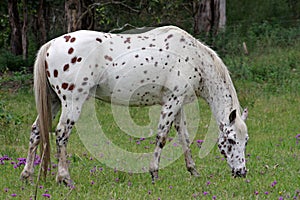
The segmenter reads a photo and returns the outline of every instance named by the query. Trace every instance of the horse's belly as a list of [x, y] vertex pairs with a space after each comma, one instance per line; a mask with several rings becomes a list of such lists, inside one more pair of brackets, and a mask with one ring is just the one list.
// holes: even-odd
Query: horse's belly
[[121, 105], [132, 106], [148, 106], [162, 103], [162, 86], [154, 84], [149, 84], [137, 85], [133, 82], [126, 82], [128, 83], [121, 82], [117, 83], [109, 85], [105, 84], [100, 84], [96, 89], [95, 97], [101, 100], [115, 104]]

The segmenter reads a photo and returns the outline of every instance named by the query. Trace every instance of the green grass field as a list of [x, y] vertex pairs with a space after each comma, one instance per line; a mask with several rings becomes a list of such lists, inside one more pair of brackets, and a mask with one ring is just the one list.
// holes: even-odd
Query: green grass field
[[[300, 199], [300, 107], [299, 51], [290, 53], [296, 61], [295, 66], [290, 69], [291, 74], [273, 73], [273, 77], [256, 81], [243, 80], [243, 77], [234, 79], [235, 84], [241, 104], [249, 108], [249, 116], [247, 122], [250, 139], [247, 148], [247, 167], [249, 171], [246, 178], [235, 178], [231, 177], [231, 171], [215, 146], [207, 156], [201, 159], [198, 157], [199, 151], [196, 140], [204, 140], [211, 114], [209, 108], [204, 102], [200, 100], [201, 116], [199, 129], [191, 146], [194, 159], [201, 176], [196, 178], [191, 176], [186, 170], [183, 156], [167, 167], [160, 170], [160, 178], [155, 184], [151, 184], [151, 176], [147, 173], [129, 173], [110, 168], [93, 157], [85, 147], [75, 130], [73, 130], [68, 147], [71, 176], [75, 183], [75, 187], [69, 188], [55, 182], [56, 169], [55, 148], [55, 137], [51, 139], [52, 149], [52, 169], [46, 180], [42, 180], [36, 185], [31, 185], [20, 181], [20, 174], [24, 165], [18, 165], [18, 158], [26, 158], [30, 128], [36, 116], [33, 93], [31, 87], [30, 76], [26, 75], [10, 76], [4, 74], [1, 78], [0, 101], [0, 155], [1, 159], [0, 168], [0, 199], [33, 199], [37, 187], [37, 199], [178, 199]], [[142, 140], [123, 133], [114, 122], [109, 105], [104, 103], [96, 103], [99, 110], [97, 115], [107, 136], [112, 141], [128, 151], [139, 152], [151, 152], [155, 149], [153, 143], [155, 136]], [[240, 61], [244, 64], [254, 66], [251, 70], [258, 70], [259, 65], [278, 63], [284, 65], [288, 62], [284, 56], [277, 56], [278, 60], [268, 62], [268, 56], [262, 56], [252, 60]], [[148, 122], [147, 116], [147, 109], [132, 109], [131, 114], [137, 123], [143, 124]], [[285, 82], [276, 81], [279, 75]], [[36, 179], [38, 169], [38, 165], [34, 174]], [[174, 133], [170, 133], [170, 137], [174, 137]], [[233, 77], [239, 76], [233, 72]]]

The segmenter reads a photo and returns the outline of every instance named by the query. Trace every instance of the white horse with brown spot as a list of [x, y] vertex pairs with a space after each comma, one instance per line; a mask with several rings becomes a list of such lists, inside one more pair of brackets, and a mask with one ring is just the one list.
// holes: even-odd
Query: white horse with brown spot
[[214, 51], [201, 43], [186, 32], [174, 26], [165, 26], [140, 34], [113, 34], [90, 31], [79, 31], [67, 34], [54, 39], [42, 46], [38, 53], [34, 68], [34, 87], [38, 116], [32, 127], [27, 161], [21, 176], [26, 179], [31, 177], [33, 173], [33, 162], [37, 146], [40, 142], [44, 151], [43, 167], [46, 173], [50, 157], [49, 132], [52, 120], [61, 107], [61, 115], [56, 130], [56, 141], [58, 157], [58, 166], [57, 181], [72, 184], [67, 164], [66, 149], [70, 133], [74, 124], [79, 118], [82, 106], [92, 90], [96, 89], [96, 98], [104, 101], [127, 106], [126, 100], [130, 99], [129, 106], [149, 106], [157, 104], [162, 105], [155, 149], [153, 159], [150, 164], [150, 170], [153, 180], [157, 178], [161, 153], [166, 141], [169, 130], [173, 123], [181, 140], [184, 152], [187, 169], [194, 175], [198, 175], [189, 147], [190, 143], [185, 120], [183, 106], [200, 97], [204, 98], [210, 106], [213, 114], [220, 125], [219, 144], [220, 152], [224, 154], [232, 170], [234, 176], [245, 176], [247, 171], [245, 164], [245, 147], [248, 139], [247, 128], [244, 122], [247, 116], [246, 110], [242, 116], [236, 92], [226, 67]]

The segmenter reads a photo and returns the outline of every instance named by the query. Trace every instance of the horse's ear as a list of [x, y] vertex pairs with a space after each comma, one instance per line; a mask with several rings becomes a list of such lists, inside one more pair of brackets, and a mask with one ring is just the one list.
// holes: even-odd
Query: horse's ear
[[242, 120], [246, 121], [248, 116], [248, 110], [246, 107], [243, 112], [241, 117], [242, 119]]
[[232, 111], [229, 116], [229, 123], [232, 124], [236, 118], [236, 109]]

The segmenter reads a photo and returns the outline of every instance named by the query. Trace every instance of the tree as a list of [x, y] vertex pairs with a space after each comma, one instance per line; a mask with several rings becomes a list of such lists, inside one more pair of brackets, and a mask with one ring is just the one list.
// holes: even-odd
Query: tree
[[20, 19], [18, 9], [17, 0], [8, 0], [8, 8], [9, 20], [11, 31], [10, 37], [11, 51], [13, 55], [22, 55], [22, 36]]
[[204, 33], [208, 34], [211, 33], [215, 36], [221, 29], [222, 31], [225, 27], [226, 21], [226, 0], [197, 0], [193, 2], [194, 20], [194, 32], [195, 34]]
[[28, 55], [28, 40], [27, 36], [28, 24], [28, 1], [26, 0], [22, 0], [22, 16], [23, 22], [20, 18], [20, 14], [18, 8], [18, 1], [16, 0], [8, 0], [8, 10], [10, 26], [11, 29], [10, 40], [11, 51], [13, 55], [23, 55], [23, 60], [27, 59]]
[[67, 32], [70, 32], [75, 31], [78, 29], [80, 29], [81, 25], [80, 21], [78, 21], [79, 17], [80, 17], [82, 12], [81, 11], [81, 4], [80, 0], [66, 0], [65, 3], [66, 23], [67, 21]]
[[22, 53], [24, 61], [26, 58], [27, 60], [28, 54], [28, 39], [27, 35], [28, 23], [28, 9], [27, 4], [28, 4], [27, 0], [22, 0], [23, 8], [23, 18], [22, 33], [21, 31], [22, 35]]
[[94, 13], [94, 9], [89, 7], [94, 2], [91, 0], [66, 0], [65, 3], [65, 8], [67, 28], [67, 32], [71, 32], [74, 31], [81, 29], [92, 29], [94, 24], [94, 20], [93, 18]]
[[44, 11], [46, 10], [45, 2], [44, 0], [40, 0], [39, 3], [37, 11], [37, 32], [41, 34], [38, 34], [37, 37], [38, 45], [40, 46], [46, 42], [47, 40], [46, 26], [45, 13]]

